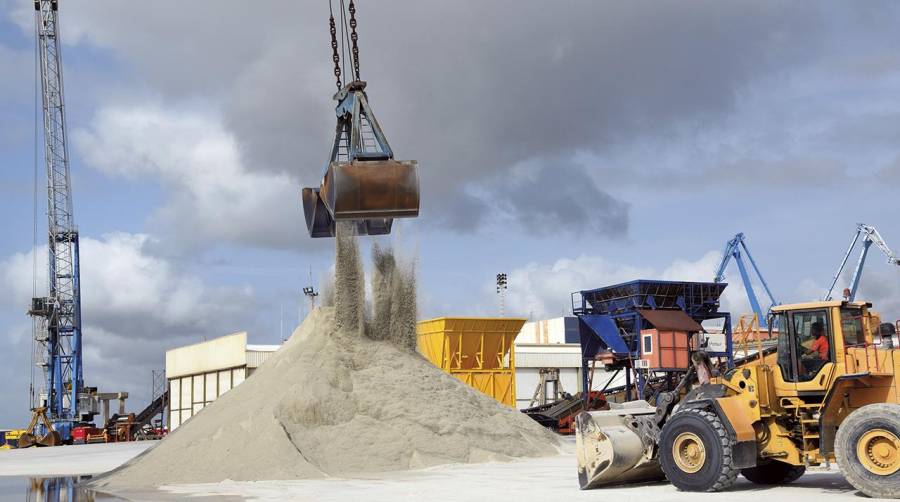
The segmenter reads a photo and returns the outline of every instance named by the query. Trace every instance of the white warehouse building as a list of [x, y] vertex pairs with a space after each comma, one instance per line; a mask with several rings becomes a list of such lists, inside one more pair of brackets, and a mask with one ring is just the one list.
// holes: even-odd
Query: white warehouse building
[[278, 349], [280, 345], [248, 345], [246, 332], [239, 332], [211, 340], [166, 351], [166, 377], [168, 381], [170, 394], [169, 427], [172, 431], [214, 400], [249, 377], [268, 357]]

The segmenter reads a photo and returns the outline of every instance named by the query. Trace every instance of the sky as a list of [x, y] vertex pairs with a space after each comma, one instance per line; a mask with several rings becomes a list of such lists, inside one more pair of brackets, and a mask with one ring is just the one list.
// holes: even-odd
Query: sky
[[[808, 301], [822, 296], [860, 221], [877, 226], [889, 245], [900, 246], [896, 193], [900, 178], [900, 6], [894, 2], [610, 1], [381, 2], [362, 0], [358, 4], [360, 67], [371, 105], [398, 158], [419, 161], [422, 205], [419, 219], [396, 221], [393, 236], [376, 240], [392, 245], [418, 266], [420, 318], [448, 315], [499, 315], [494, 275], [509, 274], [505, 314], [538, 319], [570, 313], [572, 292], [639, 278], [711, 281], [726, 241], [742, 231], [778, 302]], [[300, 187], [318, 184], [327, 162], [335, 123], [328, 4], [324, 1], [163, 0], [159, 1], [59, 0], [75, 216], [80, 235], [86, 384], [132, 394], [130, 408], [141, 409], [151, 398], [151, 370], [164, 368], [164, 350], [245, 329], [252, 343], [278, 343], [306, 313], [301, 287], [319, 286], [333, 266], [333, 241], [307, 237], [299, 197]], [[27, 419], [31, 360], [31, 323], [25, 312], [32, 294], [46, 294], [46, 204], [38, 195], [45, 182], [42, 160], [36, 153], [33, 3], [23, 0], [0, 0], [0, 217], [0, 329], [8, 362], [0, 367], [0, 426], [22, 426]], [[873, 249], [859, 292], [887, 319], [900, 319], [900, 272]], [[736, 315], [750, 309], [733, 264], [723, 304]]]

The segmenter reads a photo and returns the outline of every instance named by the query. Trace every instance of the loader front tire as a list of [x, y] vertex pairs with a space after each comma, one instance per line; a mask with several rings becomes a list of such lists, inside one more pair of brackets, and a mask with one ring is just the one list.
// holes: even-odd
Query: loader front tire
[[732, 441], [720, 418], [714, 413], [704, 409], [695, 408], [676, 412], [666, 423], [661, 432], [659, 447], [660, 464], [669, 481], [680, 490], [689, 491], [715, 492], [729, 488], [736, 480], [739, 470], [734, 466]]
[[839, 467], [848, 482], [865, 495], [875, 498], [900, 498], [900, 405], [881, 403], [864, 406], [854, 411], [839, 425], [835, 441], [835, 454]]
[[748, 480], [756, 484], [765, 485], [780, 485], [790, 483], [800, 478], [805, 472], [805, 466], [796, 466], [782, 462], [776, 461], [771, 462], [759, 465], [755, 467], [747, 468], [741, 470], [741, 474]]

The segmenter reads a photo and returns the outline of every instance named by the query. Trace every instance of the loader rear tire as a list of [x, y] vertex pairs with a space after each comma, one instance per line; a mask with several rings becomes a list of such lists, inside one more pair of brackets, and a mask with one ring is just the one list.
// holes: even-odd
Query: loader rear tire
[[790, 483], [800, 478], [805, 472], [805, 466], [796, 466], [782, 462], [776, 461], [771, 462], [759, 465], [755, 467], [747, 468], [741, 470], [741, 474], [748, 480], [756, 484], [765, 485], [778, 485]]
[[848, 482], [865, 495], [875, 498], [900, 498], [900, 405], [881, 403], [864, 406], [851, 413], [839, 426], [835, 442], [835, 454], [839, 467]]
[[720, 418], [714, 413], [704, 409], [688, 409], [675, 413], [666, 423], [662, 430], [659, 445], [659, 456], [662, 469], [671, 483], [680, 490], [714, 492], [729, 488], [736, 480], [739, 470], [734, 466], [732, 452], [732, 441]]

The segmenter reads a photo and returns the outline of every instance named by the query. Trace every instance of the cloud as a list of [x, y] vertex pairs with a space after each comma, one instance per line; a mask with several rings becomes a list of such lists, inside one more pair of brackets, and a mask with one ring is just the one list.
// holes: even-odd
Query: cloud
[[[893, 322], [900, 319], [900, 267], [885, 264], [880, 253], [873, 249], [870, 253], [861, 277], [856, 297], [856, 301], [866, 301], [873, 304], [873, 310], [881, 315], [883, 322]], [[821, 300], [830, 282], [830, 275], [827, 281], [807, 278], [798, 283], [792, 301], [800, 302]], [[849, 286], [855, 264], [857, 248], [834, 287], [832, 294], [832, 299], [841, 299], [843, 289]]]
[[[152, 238], [143, 234], [114, 233], [99, 239], [81, 237], [82, 288], [85, 373], [86, 383], [108, 391], [126, 390], [133, 394], [132, 408], [140, 408], [149, 397], [150, 371], [164, 367], [163, 354], [166, 349], [243, 329], [252, 329], [246, 324], [255, 320], [256, 301], [254, 291], [249, 287], [211, 286], [198, 276], [181, 269], [178, 265], [151, 253]], [[0, 286], [5, 292], [0, 309], [23, 314], [32, 296], [32, 263], [37, 257], [38, 291], [45, 290], [46, 245], [30, 252], [15, 254], [0, 262]], [[17, 347], [20, 354], [30, 354], [30, 332], [20, 323], [10, 323], [5, 336], [7, 342]], [[4, 383], [5, 393], [14, 394], [28, 385], [17, 367], [13, 379]], [[6, 418], [20, 410], [8, 410]]]
[[[582, 255], [574, 258], [562, 258], [550, 264], [531, 263], [523, 267], [512, 270], [508, 275], [509, 288], [507, 304], [514, 315], [525, 315], [538, 319], [572, 314], [571, 292], [624, 282], [634, 279], [648, 277], [654, 274], [653, 268], [611, 262], [601, 256]], [[493, 291], [493, 284], [486, 287], [486, 291]]]
[[33, 71], [34, 66], [33, 57], [28, 51], [15, 49], [0, 43], [0, 75], [4, 76], [0, 81], [0, 145], [6, 149], [12, 150], [20, 145], [30, 141], [33, 128], [32, 124], [24, 124], [18, 120], [17, 114], [24, 110], [30, 110], [29, 106], [33, 99], [34, 86]]
[[[664, 268], [656, 270], [652, 267], [612, 261], [597, 255], [582, 255], [575, 258], [563, 258], [549, 264], [532, 263], [512, 271], [509, 275], [508, 305], [514, 310], [513, 314], [539, 319], [570, 315], [572, 310], [571, 294], [577, 291], [597, 288], [640, 279], [711, 282], [722, 255], [717, 251], [711, 251], [696, 260], [676, 259]], [[739, 277], [735, 272], [734, 277], [725, 277], [729, 285], [721, 297], [722, 310], [731, 312], [734, 319], [751, 310]], [[493, 291], [493, 285], [485, 286], [485, 295]]]
[[30, 99], [32, 96], [34, 83], [33, 81], [34, 57], [29, 51], [16, 49], [0, 43], [0, 66], [6, 78], [0, 79], [0, 104], [17, 100]]
[[237, 141], [214, 116], [196, 111], [167, 109], [153, 106], [106, 107], [97, 112], [88, 128], [75, 130], [72, 135], [77, 152], [91, 166], [107, 174], [141, 182], [150, 180], [166, 187], [169, 200], [151, 216], [150, 222], [157, 234], [173, 237], [165, 240], [187, 247], [204, 245], [211, 241], [253, 246], [295, 248], [310, 241], [302, 237], [305, 230], [299, 199], [299, 183], [288, 174], [249, 170], [245, 163]]
[[508, 172], [499, 175], [479, 188], [473, 188], [467, 196], [472, 198], [472, 204], [463, 211], [455, 212], [451, 223], [456, 227], [462, 229], [468, 228], [487, 212], [491, 215], [490, 222], [484, 222], [485, 228], [507, 228], [510, 223], [529, 234], [544, 236], [567, 232], [575, 233], [582, 231], [610, 237], [624, 237], [627, 233], [629, 222], [629, 204], [614, 197], [599, 188], [584, 169], [564, 159], [535, 159], [518, 164]]
[[[496, 191], [499, 180], [512, 179], [519, 164], [553, 158], [553, 164], [571, 164], [580, 151], [605, 158], [615, 147], [642, 149], [640, 138], [689, 142], [697, 129], [718, 129], [734, 115], [748, 87], [817, 62], [832, 28], [831, 17], [846, 16], [839, 7], [812, 9], [799, 5], [699, 1], [691, 10], [676, 2], [637, 1], [611, 4], [581, 0], [551, 9], [541, 2], [394, 2], [387, 8], [359, 6], [359, 23], [362, 77], [368, 80], [370, 101], [398, 156], [420, 160], [424, 217], [459, 230], [471, 230], [502, 216], [523, 222], [539, 216], [573, 231], [596, 230], [597, 219], [576, 217], [567, 197], [547, 197], [537, 213], [531, 197], [508, 196], [486, 205], [472, 193]], [[133, 76], [134, 81], [160, 92], [163, 100], [175, 102], [202, 97], [220, 106], [224, 127], [233, 134], [248, 172], [286, 173], [303, 184], [317, 183], [328, 154], [334, 120], [329, 97], [333, 91], [326, 5], [283, 1], [259, 6], [233, 1], [123, 5], [116, 1], [74, 1], [63, 11], [65, 40], [110, 51]], [[620, 235], [629, 208], [617, 203], [616, 182], [647, 166], [625, 163], [615, 166], [617, 176], [595, 177], [596, 213], [610, 213], [607, 235]], [[529, 196], [543, 190], [548, 178], [581, 174], [581, 170], [547, 168], [545, 175], [518, 185], [518, 192]], [[31, 29], [26, 6], [16, 15], [24, 29]], [[606, 162], [587, 165], [584, 171], [604, 170]], [[687, 124], [693, 125], [683, 138], [677, 133]], [[662, 161], [650, 154], [647, 165]], [[176, 37], [178, 44], [163, 43]]]

